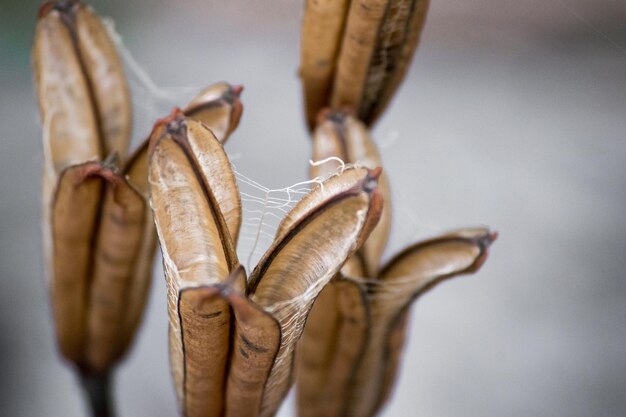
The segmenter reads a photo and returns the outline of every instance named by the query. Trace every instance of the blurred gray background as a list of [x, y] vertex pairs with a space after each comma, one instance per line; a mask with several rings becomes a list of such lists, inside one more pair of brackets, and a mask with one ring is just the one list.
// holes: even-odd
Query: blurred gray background
[[[479, 274], [447, 283], [423, 298], [415, 308], [399, 384], [384, 416], [529, 416], [626, 417], [626, 7], [625, 0], [433, 0], [422, 42], [408, 77], [375, 132], [394, 191], [394, 233], [389, 254], [416, 239], [462, 225], [488, 224], [501, 232], [490, 259]], [[159, 85], [198, 87], [221, 79], [244, 84], [245, 113], [240, 127], [227, 146], [241, 172], [269, 187], [282, 187], [305, 179], [310, 147], [302, 121], [300, 88], [297, 77], [299, 28], [303, 2], [297, 0], [235, 1], [115, 1], [92, 2], [100, 14], [113, 17], [128, 49]], [[0, 278], [0, 416], [72, 417], [85, 415], [71, 372], [57, 360], [48, 311], [40, 243], [40, 192], [41, 138], [28, 58], [38, 1], [1, 1], [0, 6]], [[177, 415], [167, 362], [165, 297], [162, 273], [158, 266], [146, 319], [130, 357], [119, 369], [116, 392], [121, 417]], [[157, 108], [138, 115], [136, 138], [144, 136]], [[279, 415], [294, 415], [289, 401]], [[141, 95], [134, 106], [146, 109]]]

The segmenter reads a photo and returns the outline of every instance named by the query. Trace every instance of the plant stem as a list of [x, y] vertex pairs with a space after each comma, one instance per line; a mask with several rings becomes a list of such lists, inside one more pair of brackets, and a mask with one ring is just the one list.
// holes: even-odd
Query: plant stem
[[111, 390], [111, 377], [110, 373], [100, 374], [96, 374], [81, 372], [79, 377], [80, 381], [86, 401], [88, 402], [92, 417], [115, 417], [115, 412], [112, 399]]

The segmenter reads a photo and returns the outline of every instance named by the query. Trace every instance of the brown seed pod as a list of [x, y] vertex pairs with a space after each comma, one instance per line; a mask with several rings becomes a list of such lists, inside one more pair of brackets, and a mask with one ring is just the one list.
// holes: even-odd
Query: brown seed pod
[[488, 253], [488, 248], [496, 237], [495, 233], [483, 228], [459, 230], [434, 239], [421, 242], [406, 249], [389, 262], [381, 272], [379, 284], [372, 284], [370, 299], [371, 320], [370, 339], [361, 361], [354, 374], [351, 393], [347, 408], [349, 416], [374, 416], [388, 397], [396, 374], [406, 326], [406, 313], [410, 304], [416, 299], [439, 283], [455, 276], [476, 272], [485, 261]]
[[428, 0], [354, 0], [349, 2], [343, 1], [308, 1], [305, 9], [301, 46], [301, 74], [305, 99], [305, 106], [309, 128], [313, 130], [315, 117], [321, 108], [330, 106], [334, 109], [349, 108], [368, 126], [375, 122], [386, 107], [405, 75], [419, 40], [428, 6]]
[[222, 144], [226, 142], [232, 132], [237, 128], [243, 111], [243, 107], [239, 97], [243, 88], [241, 85], [232, 85], [225, 82], [220, 82], [209, 86], [203, 90], [195, 97], [194, 97], [183, 111], [187, 117], [203, 123], [209, 128]]
[[157, 238], [152, 211], [148, 203], [148, 140], [146, 140], [134, 153], [129, 159], [124, 170], [124, 175], [133, 186], [143, 197], [146, 202], [145, 206], [144, 217], [143, 235], [141, 239], [141, 245], [137, 254], [132, 279], [128, 290], [127, 301], [127, 311], [123, 320], [123, 325], [121, 331], [122, 356], [128, 348], [140, 323], [145, 306], [151, 281], [154, 257], [157, 245]]
[[317, 114], [320, 109], [327, 106], [329, 102], [337, 58], [342, 39], [349, 4], [350, 0], [306, 0], [301, 33], [300, 63], [299, 74], [302, 80], [306, 117], [309, 128], [314, 129]]
[[[296, 221], [288, 230], [281, 234], [263, 257], [251, 275], [249, 290], [251, 299], [273, 315], [281, 326], [282, 342], [264, 392], [261, 416], [273, 416], [292, 383], [293, 352], [301, 335], [306, 318], [317, 295], [336, 273], [348, 257], [355, 251], [371, 231], [380, 215], [382, 200], [376, 186], [380, 171], [368, 171], [346, 190], [335, 194]], [[312, 195], [322, 194], [324, 187], [319, 186], [312, 191]], [[293, 211], [300, 210], [297, 204]], [[316, 195], [309, 200], [317, 200]], [[309, 199], [301, 204], [308, 204]]]
[[135, 274], [136, 264], [145, 234], [144, 229], [153, 226], [145, 223], [146, 205], [143, 196], [130, 185], [121, 175], [105, 167], [101, 172], [106, 181], [101, 207], [100, 222], [94, 249], [89, 298], [89, 314], [87, 328], [86, 360], [90, 369], [99, 372], [105, 372], [117, 361], [126, 348], [124, 334], [120, 330], [120, 323], [124, 323], [128, 315], [130, 296]]
[[131, 119], [131, 101], [121, 62], [103, 24], [90, 8], [76, 1], [64, 2], [49, 2], [40, 7], [40, 18], [37, 25], [33, 50], [33, 63], [42, 120], [47, 124], [49, 143], [43, 145], [49, 147], [50, 158], [57, 172], [64, 167], [91, 159], [100, 159], [115, 151], [123, 160], [130, 139]]
[[[336, 157], [347, 163], [361, 166], [372, 169], [382, 166], [380, 154], [365, 125], [347, 113], [341, 112], [323, 111], [319, 116], [319, 122], [313, 134], [313, 161], [321, 161], [331, 157]], [[372, 277], [377, 276], [380, 261], [386, 246], [389, 237], [391, 224], [391, 202], [390, 189], [386, 174], [383, 172], [379, 180], [379, 188], [385, 202], [381, 218], [377, 226], [358, 252], [359, 259], [364, 262], [365, 276]], [[312, 166], [310, 174], [312, 178], [328, 175], [338, 169], [338, 163], [333, 160], [323, 164]]]
[[73, 25], [78, 53], [82, 61], [82, 65], [90, 87], [95, 110], [99, 121], [105, 156], [115, 152], [119, 155], [120, 161], [124, 163], [131, 136], [132, 118], [132, 107], [128, 85], [125, 77], [121, 60], [104, 24], [95, 14], [91, 8], [80, 3], [75, 3], [70, 12], [73, 16]]
[[101, 169], [100, 163], [89, 162], [64, 169], [60, 175], [52, 206], [50, 220], [53, 252], [51, 257], [53, 277], [50, 282], [51, 300], [58, 347], [61, 354], [67, 359], [81, 365], [84, 359], [90, 276], [92, 267], [91, 246], [94, 231], [97, 225], [102, 179], [98, 174]]
[[[204, 416], [208, 412], [221, 415], [224, 407], [223, 396], [228, 355], [231, 315], [228, 303], [213, 293], [220, 292], [215, 287], [224, 283], [238, 264], [227, 222], [221, 208], [228, 205], [231, 200], [221, 200], [230, 192], [218, 189], [229, 186], [228, 178], [232, 177], [232, 169], [220, 144], [210, 131], [199, 123], [185, 118], [180, 111], [175, 111], [172, 115], [156, 124], [150, 139], [150, 157], [149, 172], [150, 198], [163, 255], [168, 291], [168, 307], [170, 318], [170, 361], [178, 398], [183, 412], [188, 416]], [[245, 292], [245, 282], [235, 282], [234, 290]], [[206, 410], [207, 401], [213, 404], [210, 411]], [[230, 171], [231, 175], [223, 176], [224, 171]]]
[[[234, 291], [230, 291], [223, 295], [228, 299], [235, 317], [235, 328], [232, 337], [232, 347], [230, 367], [227, 381], [225, 417], [232, 417], [247, 416], [254, 417], [260, 415], [264, 389], [281, 342], [281, 333], [280, 326], [274, 317], [262, 309], [245, 296]], [[232, 274], [240, 274], [246, 277], [241, 267]]]
[[313, 417], [317, 416], [338, 417], [345, 414], [346, 400], [349, 394], [350, 380], [368, 342], [370, 321], [364, 285], [339, 276], [324, 287], [316, 300], [307, 320], [304, 332], [297, 351], [298, 367], [298, 382], [297, 401], [298, 415], [302, 417]]

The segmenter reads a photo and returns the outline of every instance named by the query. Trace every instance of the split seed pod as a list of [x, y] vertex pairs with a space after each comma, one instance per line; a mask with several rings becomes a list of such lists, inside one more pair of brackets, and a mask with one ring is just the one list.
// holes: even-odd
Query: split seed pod
[[[148, 142], [144, 142], [129, 159], [125, 157], [130, 139], [131, 103], [121, 61], [104, 25], [90, 8], [77, 1], [47, 2], [40, 9], [33, 50], [33, 64], [40, 110], [44, 126], [44, 156], [43, 217], [45, 248], [48, 263], [53, 314], [60, 353], [87, 373], [105, 373], [121, 358], [130, 345], [141, 318], [148, 292], [156, 243], [156, 235], [147, 199]], [[242, 87], [219, 82], [207, 88], [191, 101], [186, 110], [213, 130], [223, 143], [237, 126], [243, 110], [239, 97]]]
[[106, 373], [127, 349], [140, 319], [148, 286], [155, 243], [144, 193], [146, 189], [146, 170], [141, 175], [141, 160], [136, 158], [124, 163], [130, 137], [131, 107], [129, 94], [121, 63], [104, 25], [91, 9], [76, 1], [46, 3], [41, 7], [33, 49], [33, 64], [40, 110], [44, 125], [44, 229], [45, 249], [48, 260], [52, 307], [59, 349], [62, 355], [87, 373]]
[[[366, 126], [354, 117], [345, 112], [334, 112], [326, 110], [319, 113], [318, 124], [313, 135], [313, 161], [321, 161], [331, 157], [339, 158], [345, 163], [363, 166], [371, 169], [382, 166], [381, 156]], [[389, 237], [391, 222], [391, 207], [390, 188], [386, 175], [382, 172], [379, 182], [379, 188], [385, 201], [381, 219], [377, 226], [356, 256], [366, 276], [375, 276], [378, 272], [380, 261]], [[331, 160], [323, 164], [312, 166], [310, 172], [311, 178], [328, 176], [339, 168], [339, 162]]]
[[[381, 270], [379, 266], [380, 258], [387, 242], [391, 217], [391, 206], [384, 207], [380, 222], [358, 252], [346, 262], [341, 271], [322, 291], [311, 311], [298, 351], [298, 412], [300, 416], [374, 416], [387, 399], [397, 373], [409, 309], [411, 301], [445, 277], [474, 272], [486, 257], [486, 249], [496, 236], [485, 229], [468, 229], [415, 245], [407, 249]], [[346, 112], [321, 111], [313, 137], [313, 160], [320, 161], [335, 157], [347, 163], [365, 166], [381, 165], [380, 155], [365, 125]], [[340, 162], [331, 160], [311, 167], [310, 177], [323, 177], [341, 168]], [[389, 202], [389, 188], [385, 179], [380, 178], [381, 191]], [[333, 191], [337, 186], [330, 179], [327, 188]], [[467, 250], [453, 250], [459, 245]], [[449, 274], [438, 273], [446, 269]]]
[[335, 109], [347, 107], [354, 111], [358, 118], [369, 125], [375, 122], [387, 106], [406, 73], [417, 45], [423, 27], [429, 0], [359, 0], [321, 1], [307, 0], [302, 28], [300, 74], [302, 79], [307, 119], [310, 129], [314, 128], [316, 116], [320, 109], [329, 106]]
[[[487, 258], [489, 245], [496, 239], [496, 234], [484, 228], [458, 230], [411, 246], [394, 257], [381, 271], [377, 279], [364, 280], [340, 276], [325, 288], [318, 300], [326, 300], [321, 311], [316, 304], [311, 313], [299, 351], [298, 416], [375, 416], [389, 398], [396, 378], [404, 343], [410, 307], [415, 300], [438, 284], [452, 277], [476, 272]], [[322, 316], [327, 320], [323, 323], [315, 316]]]
[[186, 416], [273, 416], [292, 383], [291, 370], [295, 346], [302, 332], [306, 317], [318, 293], [367, 236], [379, 218], [382, 201], [376, 187], [379, 171], [350, 169], [334, 181], [343, 182], [342, 189], [328, 192], [332, 187], [321, 186], [312, 191], [306, 200], [316, 202], [309, 206], [304, 202], [296, 205], [276, 240], [255, 268], [247, 285], [244, 272], [238, 265], [233, 242], [237, 238], [241, 209], [233, 171], [221, 146], [205, 126], [176, 112], [156, 125], [151, 138], [150, 176], [151, 200], [163, 255], [168, 291], [170, 322], [170, 360], [182, 413]]
[[243, 107], [239, 99], [243, 87], [239, 85], [234, 85], [225, 82], [221, 82], [210, 85], [194, 97], [183, 111], [186, 116], [203, 123], [211, 129], [214, 134], [222, 144], [226, 143], [228, 138], [238, 125], [243, 111]]
[[483, 265], [487, 258], [489, 247], [498, 235], [485, 228], [457, 230], [433, 239], [417, 243], [407, 248], [397, 255], [381, 270], [378, 282], [371, 283], [368, 289], [369, 297], [371, 324], [369, 341], [358, 366], [353, 374], [352, 385], [346, 416], [374, 416], [389, 398], [397, 373], [405, 336], [409, 308], [414, 301], [441, 282], [456, 276], [474, 273]]

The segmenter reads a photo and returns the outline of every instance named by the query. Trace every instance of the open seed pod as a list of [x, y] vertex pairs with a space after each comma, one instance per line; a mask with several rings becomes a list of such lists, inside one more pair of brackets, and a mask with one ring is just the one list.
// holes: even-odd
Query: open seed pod
[[[391, 219], [391, 206], [387, 204], [383, 210], [381, 220], [360, 249], [346, 262], [341, 271], [322, 291], [311, 311], [298, 351], [298, 385], [297, 402], [299, 416], [374, 416], [387, 399], [397, 373], [409, 309], [410, 302], [443, 279], [460, 274], [474, 272], [486, 258], [486, 249], [496, 236], [483, 228], [462, 230], [411, 246], [381, 270], [378, 264], [387, 243]], [[380, 155], [365, 125], [347, 113], [324, 110], [318, 115], [318, 124], [313, 133], [313, 165], [310, 172], [311, 177], [322, 177], [342, 169], [345, 163], [360, 166], [381, 166]], [[389, 187], [385, 177], [381, 177], [379, 182], [382, 193], [389, 202]], [[333, 191], [342, 185], [331, 178], [326, 187]], [[308, 200], [305, 196], [301, 203], [306, 204]]]
[[170, 322], [170, 360], [181, 411], [186, 416], [270, 416], [274, 415], [292, 383], [293, 354], [304, 327], [304, 323], [316, 296], [372, 231], [380, 214], [382, 199], [377, 189], [377, 180], [381, 170], [351, 169], [333, 180], [342, 183], [341, 189], [323, 185], [316, 188], [292, 210], [280, 234], [255, 268], [247, 285], [243, 269], [239, 267], [233, 243], [237, 236], [241, 213], [238, 190], [230, 164], [219, 142], [205, 126], [175, 111], [171, 116], [157, 123], [151, 137], [150, 176], [151, 201], [162, 251], [168, 291]]
[[[52, 309], [59, 349], [63, 357], [77, 365], [84, 374], [105, 374], [128, 350], [141, 319], [150, 282], [156, 238], [151, 212], [147, 203], [147, 141], [127, 159], [132, 116], [129, 92], [121, 61], [105, 26], [90, 8], [77, 1], [47, 2], [40, 8], [32, 55], [36, 87], [44, 130], [43, 226]], [[238, 124], [242, 109], [238, 97], [242, 87], [219, 83], [206, 89], [189, 104], [189, 111], [200, 118], [224, 140]]]
[[335, 109], [348, 108], [355, 112], [357, 118], [369, 125], [375, 122], [386, 108], [406, 73], [419, 40], [424, 23], [429, 0], [307, 0], [302, 25], [300, 75], [302, 79], [306, 117], [310, 129], [314, 129], [316, 116], [321, 109], [329, 106]]

